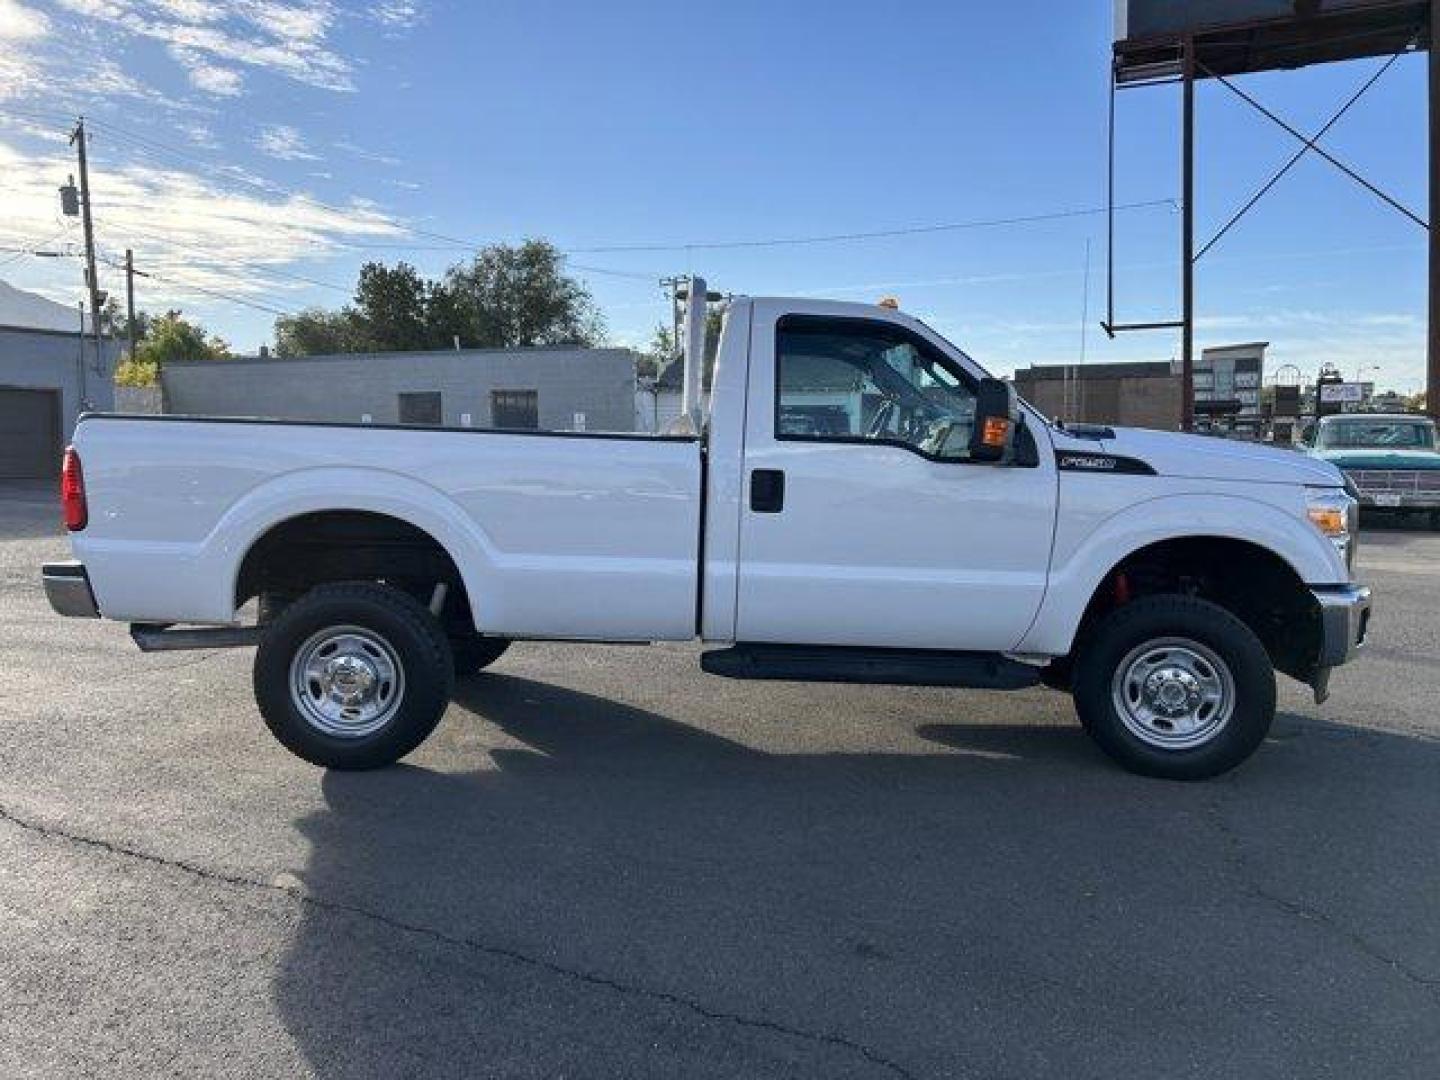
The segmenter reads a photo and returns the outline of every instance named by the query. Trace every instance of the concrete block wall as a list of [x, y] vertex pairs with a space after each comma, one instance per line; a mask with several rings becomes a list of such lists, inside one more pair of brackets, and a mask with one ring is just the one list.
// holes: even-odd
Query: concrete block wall
[[293, 360], [261, 358], [167, 364], [162, 374], [167, 410], [172, 414], [253, 417], [341, 422], [399, 423], [399, 394], [438, 391], [442, 396], [442, 419], [445, 426], [492, 427], [491, 392], [498, 390], [535, 390], [541, 430], [574, 430], [577, 413], [583, 413], [586, 431], [635, 431], [635, 355], [628, 349], [537, 348], [517, 350], [471, 350], [316, 357]]
[[114, 411], [121, 413], [149, 415], [161, 414], [165, 412], [162, 387], [151, 387], [115, 386], [114, 391]]

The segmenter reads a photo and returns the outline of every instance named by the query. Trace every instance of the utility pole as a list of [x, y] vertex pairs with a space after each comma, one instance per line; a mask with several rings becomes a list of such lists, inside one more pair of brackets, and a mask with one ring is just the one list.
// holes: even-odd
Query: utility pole
[[682, 348], [681, 335], [681, 325], [680, 288], [689, 282], [689, 277], [677, 275], [660, 279], [659, 284], [668, 294], [671, 301], [672, 315], [671, 329], [672, 333], [672, 347], [675, 355], [669, 359], [673, 359], [680, 354]]
[[129, 359], [134, 360], [136, 345], [136, 325], [134, 291], [134, 278], [135, 274], [132, 249], [126, 248], [125, 256], [126, 292], [127, 314], [127, 331], [129, 355]]
[[79, 117], [69, 142], [77, 148], [80, 183], [80, 202], [85, 244], [86, 276], [96, 351], [96, 371], [103, 371], [103, 348], [101, 332], [101, 301], [97, 275], [91, 200], [88, 174], [87, 137], [83, 117]]

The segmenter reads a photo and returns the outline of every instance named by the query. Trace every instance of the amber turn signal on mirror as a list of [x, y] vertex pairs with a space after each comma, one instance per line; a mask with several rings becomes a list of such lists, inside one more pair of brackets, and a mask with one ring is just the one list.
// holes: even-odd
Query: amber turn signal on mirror
[[985, 419], [982, 431], [982, 442], [987, 446], [1003, 449], [1007, 445], [1011, 423], [1008, 419], [999, 417], [990, 417]]

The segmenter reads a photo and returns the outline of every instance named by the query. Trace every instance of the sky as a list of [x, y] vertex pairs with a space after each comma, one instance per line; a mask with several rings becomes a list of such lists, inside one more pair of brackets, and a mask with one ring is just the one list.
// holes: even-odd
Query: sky
[[[1180, 346], [1173, 332], [1104, 336], [1106, 296], [1106, 127], [1111, 0], [873, 3], [739, 0], [687, 10], [672, 3], [515, 0], [0, 0], [0, 278], [72, 305], [83, 297], [79, 259], [35, 257], [26, 250], [78, 250], [78, 223], [60, 215], [56, 190], [76, 168], [67, 136], [77, 114], [87, 116], [102, 286], [122, 294], [121, 254], [134, 249], [140, 308], [181, 308], [245, 352], [271, 341], [276, 314], [345, 303], [364, 260], [405, 261], [436, 276], [479, 244], [544, 237], [566, 253], [570, 271], [592, 289], [614, 343], [642, 347], [669, 311], [657, 278], [698, 272], [716, 289], [753, 295], [813, 295], [872, 302], [890, 294], [997, 374], [1032, 364], [1174, 358]], [[1309, 377], [1325, 361], [1384, 387], [1410, 392], [1424, 385], [1426, 233], [1311, 154], [1198, 264], [1197, 343], [1271, 342], [1270, 370], [1292, 363]], [[1115, 301], [1121, 322], [1174, 319], [1178, 304], [1179, 93], [1173, 86], [1120, 94]], [[1424, 54], [1402, 56], [1326, 136], [1323, 146], [1423, 216], [1426, 204]], [[1216, 83], [1199, 87], [1197, 235], [1206, 240], [1300, 145]], [[1384, 62], [1367, 60], [1245, 78], [1243, 87], [1302, 131], [1316, 131]]]

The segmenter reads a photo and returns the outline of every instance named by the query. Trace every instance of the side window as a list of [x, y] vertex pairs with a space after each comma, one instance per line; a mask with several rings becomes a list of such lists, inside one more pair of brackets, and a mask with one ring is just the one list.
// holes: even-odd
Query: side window
[[776, 437], [781, 439], [855, 441], [862, 440], [903, 444], [931, 457], [955, 460], [968, 459], [976, 398], [970, 380], [927, 343], [891, 324], [861, 320], [790, 316], [780, 321], [777, 334]]

